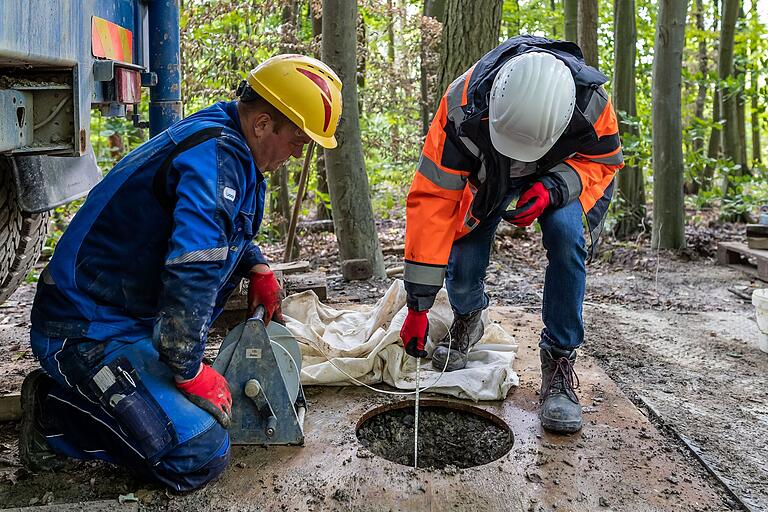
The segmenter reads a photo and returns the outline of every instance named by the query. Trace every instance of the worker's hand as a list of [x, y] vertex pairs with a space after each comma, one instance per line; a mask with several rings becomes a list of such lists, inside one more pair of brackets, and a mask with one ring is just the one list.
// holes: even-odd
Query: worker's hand
[[428, 310], [417, 311], [408, 307], [408, 313], [401, 329], [400, 336], [403, 342], [406, 353], [415, 358], [422, 358], [428, 356], [425, 347], [429, 326], [427, 316]]
[[231, 420], [232, 399], [228, 383], [225, 378], [210, 366], [201, 363], [200, 370], [194, 378], [187, 380], [181, 380], [177, 377], [176, 386], [191, 402], [213, 415], [223, 427], [228, 428]]
[[263, 321], [266, 326], [272, 318], [279, 323], [284, 323], [281, 308], [281, 304], [282, 290], [273, 272], [267, 268], [267, 271], [252, 271], [250, 274], [250, 279], [248, 291], [248, 318], [252, 317], [258, 305], [263, 305], [265, 309]]
[[517, 202], [515, 210], [507, 210], [501, 215], [505, 220], [519, 227], [526, 227], [531, 225], [535, 219], [539, 217], [551, 203], [550, 193], [541, 182], [535, 182], [530, 188], [523, 192]]

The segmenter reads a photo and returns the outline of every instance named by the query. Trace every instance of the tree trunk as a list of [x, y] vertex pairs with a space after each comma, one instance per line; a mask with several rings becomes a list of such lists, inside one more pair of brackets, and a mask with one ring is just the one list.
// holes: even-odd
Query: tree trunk
[[[738, 16], [740, 0], [724, 0], [720, 38], [719, 77], [721, 85], [722, 110], [721, 114], [725, 122], [723, 128], [723, 152], [725, 157], [730, 159], [735, 165], [743, 164], [740, 160], [739, 138], [737, 106], [737, 91], [730, 88], [727, 82], [734, 79], [734, 68], [733, 64], [735, 25]], [[724, 173], [722, 190], [724, 198], [730, 197], [730, 189], [731, 181], [728, 173]], [[730, 172], [733, 177], [740, 176], [740, 170], [735, 169]]]
[[681, 119], [682, 56], [684, 45], [687, 8], [688, 0], [659, 0], [654, 50], [652, 90], [652, 108], [654, 191], [652, 244], [654, 248], [679, 249], [685, 247], [684, 225], [682, 132]]
[[487, 52], [499, 45], [499, 38], [501, 22], [502, 0], [447, 0], [441, 50], [441, 63], [438, 80], [438, 86], [441, 95], [455, 78], [461, 75]]
[[[635, 127], [626, 122], [626, 118], [636, 116], [635, 95], [635, 71], [637, 35], [634, 0], [615, 0], [615, 24], [614, 28], [615, 48], [615, 63], [613, 101], [619, 120], [619, 130], [623, 139], [627, 135], [636, 137], [637, 131]], [[644, 180], [642, 169], [639, 165], [627, 165], [617, 174], [618, 196], [617, 206], [621, 209], [615, 231], [617, 237], [624, 239], [631, 237], [641, 230], [645, 215], [645, 203]]]
[[[695, 117], [698, 119], [703, 119], [704, 113], [704, 109], [707, 97], [708, 66], [707, 49], [707, 43], [705, 35], [704, 13], [703, 0], [696, 0], [696, 23], [698, 43], [698, 50], [697, 54], [698, 64], [698, 71], [701, 76], [698, 85], [698, 90], [695, 105]], [[703, 150], [703, 139], [698, 138], [693, 140], [693, 147], [696, 152]], [[692, 187], [694, 194], [698, 189], [698, 183], [694, 183]]]
[[[427, 47], [424, 24], [422, 20], [420, 28], [420, 93], [421, 97], [420, 108], [420, 113], [422, 128], [422, 137], [428, 133], [430, 118], [428, 81], [427, 58]], [[422, 14], [424, 20], [429, 14], [429, 8], [430, 0], [424, 0]]]
[[[288, 221], [291, 215], [291, 209], [289, 187], [288, 165], [286, 163], [279, 168], [275, 173], [273, 181], [278, 186], [272, 191], [270, 203], [270, 210], [272, 213], [272, 223], [282, 237], [287, 233]], [[292, 53], [293, 38], [295, 33], [295, 1], [284, 1], [281, 14], [281, 42], [280, 49], [281, 53]]]
[[[316, 164], [317, 186], [318, 197], [316, 200], [316, 207], [315, 212], [317, 220], [327, 220], [332, 218], [331, 214], [331, 210], [326, 207], [326, 203], [320, 195], [328, 196], [328, 188], [325, 165], [324, 151], [318, 146], [316, 153]], [[312, 12], [312, 34], [315, 39], [320, 39], [322, 36], [322, 12]], [[311, 11], [315, 5], [313, 2], [309, 2]], [[320, 58], [320, 53], [319, 48], [315, 57]]]
[[[715, 124], [712, 128], [710, 135], [707, 151], [707, 156], [709, 161], [714, 161], [720, 157], [722, 142], [722, 130], [720, 124]], [[711, 190], [714, 176], [715, 165], [711, 163], [707, 163], [705, 167], [700, 186], [702, 191], [707, 191]], [[713, 123], [720, 123], [722, 118], [721, 109], [721, 96], [719, 88], [719, 84], [715, 84], [713, 95]]]
[[[387, 0], [389, 22], [387, 26], [388, 56], [388, 72], [391, 79], [387, 81], [389, 90], [388, 93], [388, 101], [390, 108], [394, 110], [395, 105], [399, 104], [398, 86], [396, 78], [398, 74], [396, 70], [396, 56], [395, 47], [396, 43], [394, 26], [396, 21], [396, 12], [393, 0]], [[390, 145], [391, 155], [393, 162], [399, 162], [400, 158], [400, 147], [399, 124], [395, 119], [389, 119]]]
[[[722, 130], [720, 125], [721, 117], [721, 103], [720, 84], [716, 83], [713, 90], [712, 100], [713, 110], [713, 126], [710, 135], [707, 151], [707, 157], [710, 162], [719, 158], [720, 156], [722, 141]], [[711, 190], [714, 174], [714, 164], [707, 162], [701, 181], [701, 189], [705, 191]], [[719, 7], [721, 0], [713, 0], [713, 21], [712, 32], [717, 34], [719, 22]], [[718, 49], [719, 53], [719, 44], [717, 43]]]
[[598, 0], [580, 0], [578, 3], [578, 43], [582, 50], [586, 63], [595, 68], [599, 68], [597, 30], [598, 24]]
[[[740, 86], [736, 98], [736, 105], [738, 129], [739, 151], [739, 160], [741, 167], [740, 175], [746, 175], [750, 174], [750, 170], [749, 161], [747, 157], [746, 130], [746, 101], [743, 89], [746, 85], [746, 71], [745, 64], [749, 58], [746, 45], [740, 45], [740, 58], [734, 58], [734, 73]], [[737, 28], [742, 34], [746, 31], [744, 11], [740, 7]]]
[[370, 261], [375, 276], [385, 277], [382, 253], [378, 238], [371, 205], [368, 179], [366, 174], [360, 135], [356, 82], [356, 28], [358, 17], [356, 0], [325, 0], [323, 8], [323, 27], [322, 60], [337, 72], [343, 84], [342, 97], [344, 108], [336, 134], [339, 143], [336, 149], [326, 151], [326, 169], [334, 218], [334, 227], [339, 247], [339, 260], [366, 259]]
[[[751, 120], [752, 164], [757, 165], [762, 162], [761, 153], [761, 141], [759, 107], [760, 98], [759, 93], [760, 65], [758, 61], [760, 54], [758, 47], [758, 37], [753, 34], [750, 40], [750, 72]], [[757, 6], [757, 2], [753, 0], [751, 17], [753, 25], [759, 23]]]
[[564, 18], [564, 36], [565, 40], [573, 42], [578, 42], [578, 20], [579, 0], [563, 0]]
[[[550, 0], [550, 9], [552, 14], [553, 20], [555, 19], [557, 11], [557, 9], [555, 0]], [[552, 38], [554, 39], [558, 39], [558, 27], [556, 23], [553, 23], [552, 28]]]

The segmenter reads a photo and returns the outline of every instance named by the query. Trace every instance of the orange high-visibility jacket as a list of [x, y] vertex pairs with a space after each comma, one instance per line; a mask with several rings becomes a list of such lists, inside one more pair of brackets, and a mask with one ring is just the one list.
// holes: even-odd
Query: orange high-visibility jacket
[[489, 138], [487, 97], [496, 74], [507, 58], [525, 51], [548, 51], [567, 64], [576, 82], [577, 107], [570, 125], [552, 149], [536, 163], [536, 172], [529, 179], [542, 181], [551, 193], [553, 207], [562, 207], [578, 198], [585, 213], [593, 249], [597, 242], [612, 194], [614, 175], [623, 165], [617, 120], [610, 99], [601, 84], [608, 80], [604, 75], [584, 63], [576, 44], [519, 35], [489, 53], [450, 85], [442, 98], [428, 133], [407, 200], [407, 219], [405, 253], [405, 278], [409, 306], [419, 310], [429, 309], [442, 282], [453, 242], [469, 232], [498, 205], [508, 189], [511, 160], [494, 149]]

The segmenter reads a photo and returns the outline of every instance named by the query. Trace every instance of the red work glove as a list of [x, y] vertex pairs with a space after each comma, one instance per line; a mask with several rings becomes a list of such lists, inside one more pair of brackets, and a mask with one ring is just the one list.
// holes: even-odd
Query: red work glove
[[549, 206], [551, 201], [549, 192], [541, 182], [535, 182], [530, 188], [523, 192], [517, 202], [515, 210], [507, 210], [501, 215], [505, 220], [519, 227], [526, 227], [531, 225], [544, 211]]
[[401, 329], [400, 336], [403, 342], [406, 353], [415, 358], [420, 357], [422, 358], [427, 356], [425, 345], [428, 332], [428, 321], [427, 316], [428, 310], [417, 311], [408, 307], [408, 313]]
[[267, 272], [251, 272], [248, 293], [248, 318], [252, 317], [258, 305], [263, 305], [265, 309], [265, 313], [263, 321], [266, 326], [273, 317], [279, 323], [284, 323], [281, 308], [281, 299], [282, 291], [274, 274], [271, 270]]
[[208, 412], [216, 418], [223, 427], [228, 428], [230, 423], [231, 417], [232, 400], [229, 386], [225, 378], [210, 366], [201, 363], [200, 370], [194, 378], [187, 380], [176, 381], [177, 388], [194, 404]]

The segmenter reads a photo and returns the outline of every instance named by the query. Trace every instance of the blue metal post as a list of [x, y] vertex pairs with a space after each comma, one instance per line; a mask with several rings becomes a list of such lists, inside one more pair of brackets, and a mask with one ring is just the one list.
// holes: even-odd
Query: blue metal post
[[157, 84], [150, 89], [149, 119], [150, 123], [150, 137], [163, 131], [175, 122], [181, 119], [182, 106], [181, 100], [180, 65], [180, 53], [179, 0], [153, 0], [149, 5], [148, 19], [149, 31], [149, 70], [157, 75]]

